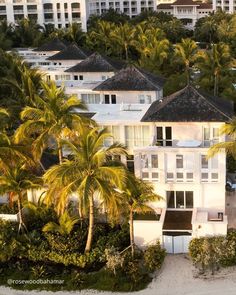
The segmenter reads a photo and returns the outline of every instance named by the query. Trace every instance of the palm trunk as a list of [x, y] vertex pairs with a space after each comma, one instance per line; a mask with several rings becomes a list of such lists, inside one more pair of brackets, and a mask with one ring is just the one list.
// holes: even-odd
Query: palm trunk
[[128, 49], [126, 43], [125, 45], [125, 52], [126, 60], [128, 60]]
[[59, 140], [57, 140], [58, 156], [60, 165], [62, 162], [62, 157], [63, 159], [62, 151], [62, 147], [60, 142], [60, 138]]
[[187, 83], [188, 86], [190, 83], [190, 70], [188, 65], [187, 64], [186, 69]]
[[93, 235], [94, 223], [94, 203], [93, 196], [90, 196], [89, 199], [89, 224], [87, 240], [85, 249], [85, 253], [90, 251], [91, 249]]
[[218, 96], [218, 74], [216, 73], [214, 77], [214, 95], [215, 97]]
[[18, 229], [19, 233], [24, 227], [26, 230], [26, 227], [23, 220], [22, 210], [21, 201], [22, 201], [21, 198], [21, 193], [19, 193], [18, 196], [17, 201], [18, 205], [18, 209], [19, 213], [18, 211], [19, 223], [19, 231]]
[[134, 257], [134, 235], [133, 220], [133, 212], [131, 208], [130, 211], [130, 215], [129, 219], [130, 227], [130, 242], [132, 257]]

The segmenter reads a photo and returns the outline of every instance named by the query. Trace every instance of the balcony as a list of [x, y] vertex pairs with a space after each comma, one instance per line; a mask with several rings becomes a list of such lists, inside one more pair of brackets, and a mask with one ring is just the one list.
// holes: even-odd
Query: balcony
[[14, 14], [24, 14], [24, 10], [22, 9], [16, 9], [18, 10], [14, 10]]
[[193, 213], [192, 221], [193, 231], [193, 237], [197, 237], [197, 238], [206, 236], [217, 235], [226, 235], [227, 233], [227, 229], [228, 221], [227, 217], [222, 210], [211, 209], [207, 210], [205, 207], [204, 209], [198, 208], [194, 208]]
[[6, 10], [0, 10], [0, 15], [6, 15]]
[[28, 13], [31, 13], [29, 14], [33, 13], [37, 13], [37, 9], [28, 9]]
[[218, 139], [206, 140], [201, 140], [203, 141], [197, 140], [185, 140], [167, 139], [157, 139], [154, 137], [152, 146], [165, 147], [169, 147], [188, 148], [200, 148], [204, 147], [208, 148], [213, 145], [217, 143], [219, 143], [219, 141]]
[[53, 9], [44, 9], [44, 13], [53, 13]]
[[80, 12], [80, 8], [72, 8], [71, 11], [74, 12]]

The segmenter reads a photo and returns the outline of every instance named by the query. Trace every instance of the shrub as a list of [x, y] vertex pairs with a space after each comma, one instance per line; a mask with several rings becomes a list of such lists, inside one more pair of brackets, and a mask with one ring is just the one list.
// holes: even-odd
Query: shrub
[[189, 253], [191, 258], [196, 266], [200, 268], [203, 272], [209, 268], [213, 274], [221, 265], [230, 265], [235, 254], [235, 240], [229, 240], [228, 237], [205, 237], [191, 240], [189, 247]]
[[163, 262], [166, 255], [166, 250], [162, 248], [159, 241], [155, 244], [157, 245], [152, 245], [147, 248], [144, 253], [144, 257], [145, 265], [149, 271], [153, 272], [154, 271], [160, 268]]
[[112, 248], [106, 249], [105, 248], [105, 253], [106, 265], [107, 269], [111, 270], [115, 276], [117, 274], [117, 270], [122, 268], [124, 262], [124, 258], [113, 246]]
[[16, 202], [14, 202], [12, 206], [12, 207], [8, 204], [0, 204], [0, 214], [17, 214], [18, 212], [18, 207]]

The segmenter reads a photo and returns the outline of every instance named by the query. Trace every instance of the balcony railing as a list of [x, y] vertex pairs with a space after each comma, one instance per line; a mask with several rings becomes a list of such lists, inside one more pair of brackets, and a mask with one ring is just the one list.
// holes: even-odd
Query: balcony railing
[[185, 148], [204, 147], [208, 148], [213, 145], [217, 143], [219, 143], [219, 141], [218, 139], [206, 140], [201, 140], [203, 141], [197, 140], [185, 140], [167, 139], [157, 139], [154, 137], [152, 145], [154, 146], [163, 147], [174, 147]]

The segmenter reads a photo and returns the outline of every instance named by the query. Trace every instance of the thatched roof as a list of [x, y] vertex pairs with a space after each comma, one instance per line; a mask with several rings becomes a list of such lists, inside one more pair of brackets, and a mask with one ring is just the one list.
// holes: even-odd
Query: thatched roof
[[112, 77], [108, 79], [99, 85], [93, 90], [98, 91], [117, 91], [157, 91], [162, 89], [164, 83], [164, 79], [160, 77], [154, 75], [148, 72], [138, 68], [134, 66], [128, 66], [127, 68], [123, 69], [118, 72]]
[[60, 51], [66, 48], [66, 44], [57, 38], [54, 39], [49, 41], [50, 42], [45, 43], [37, 48], [33, 50], [36, 51]]
[[48, 60], [83, 60], [87, 58], [87, 57], [86, 53], [75, 44], [72, 44], [70, 45], [61, 51], [50, 57], [46, 59]]
[[125, 66], [125, 63], [121, 61], [114, 60], [108, 57], [102, 55], [98, 53], [94, 53], [84, 60], [78, 64], [65, 71], [68, 72], [115, 72]]
[[188, 86], [183, 89], [169, 96], [157, 101], [153, 102], [141, 121], [144, 122], [211, 122], [227, 122], [232, 118], [233, 114], [233, 104], [230, 102], [223, 99], [212, 97], [206, 95], [201, 93], [191, 86]]

